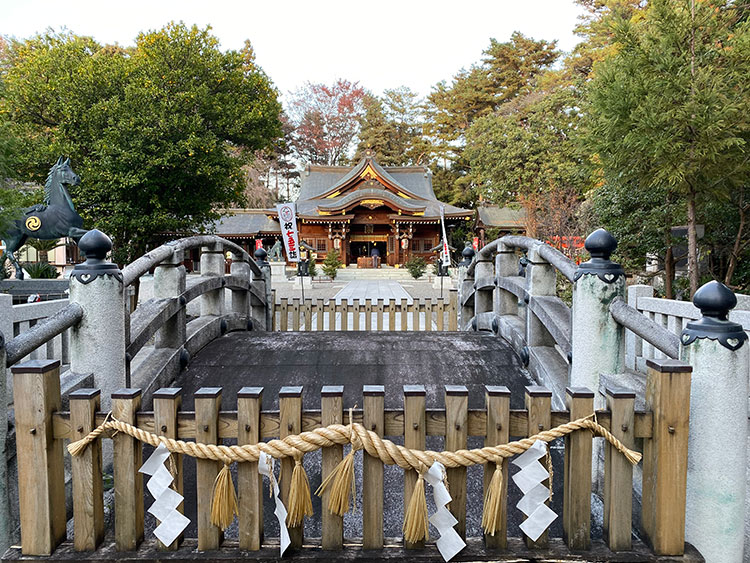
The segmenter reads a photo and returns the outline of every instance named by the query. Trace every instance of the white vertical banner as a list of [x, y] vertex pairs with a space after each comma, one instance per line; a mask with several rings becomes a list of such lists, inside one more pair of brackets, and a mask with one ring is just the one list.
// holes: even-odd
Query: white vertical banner
[[444, 207], [442, 204], [440, 207], [441, 220], [442, 232], [442, 255], [441, 257], [443, 265], [450, 264], [450, 260], [449, 249], [448, 245], [445, 224], [445, 220]]
[[291, 262], [299, 262], [299, 246], [295, 204], [293, 203], [283, 203], [276, 206], [278, 214], [282, 236], [288, 260]]

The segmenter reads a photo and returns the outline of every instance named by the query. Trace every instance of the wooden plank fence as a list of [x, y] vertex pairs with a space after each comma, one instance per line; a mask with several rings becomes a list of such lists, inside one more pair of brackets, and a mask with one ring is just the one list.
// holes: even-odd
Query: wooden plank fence
[[291, 331], [457, 331], [457, 292], [451, 291], [450, 297], [413, 299], [411, 303], [406, 300], [371, 300], [341, 301], [317, 299], [306, 299], [303, 304], [301, 298], [280, 298], [275, 304], [273, 316], [275, 330], [284, 332]]
[[[203, 388], [195, 393], [195, 412], [182, 411], [179, 389], [157, 391], [154, 412], [140, 410], [140, 389], [123, 389], [112, 395], [113, 415], [146, 431], [211, 444], [233, 439], [242, 444], [309, 431], [336, 421], [347, 425], [352, 418], [381, 435], [402, 439], [407, 446], [424, 449], [426, 436], [442, 436], [446, 449], [466, 447], [468, 437], [482, 437], [488, 446], [528, 436], [592, 413], [594, 393], [582, 388], [568, 389], [568, 411], [552, 411], [547, 388], [527, 387], [524, 409], [510, 410], [510, 393], [506, 387], [486, 387], [486, 408], [468, 409], [468, 392], [465, 386], [445, 386], [445, 409], [426, 409], [424, 386], [403, 386], [403, 408], [384, 409], [384, 386], [363, 386], [364, 409], [348, 410], [343, 403], [343, 386], [325, 386], [315, 405], [303, 405], [302, 387], [285, 387], [280, 390], [280, 411], [262, 410], [262, 387], [244, 387], [236, 397], [237, 410], [223, 411], [221, 388]], [[71, 412], [61, 412], [57, 362], [14, 365], [16, 414], [23, 555], [50, 555], [65, 540], [65, 510], [63, 478], [64, 442], [80, 438], [105, 420], [106, 413], [98, 411], [101, 396], [94, 390], [82, 390], [71, 396]], [[642, 440], [645, 455], [643, 470], [643, 531], [656, 555], [682, 555], [684, 548], [685, 485], [687, 465], [687, 427], [691, 369], [653, 361], [650, 368], [645, 411], [634, 411], [633, 395], [618, 389], [608, 391], [606, 410], [596, 411], [597, 421], [630, 446]], [[121, 433], [114, 435], [115, 550], [135, 550], [144, 539], [143, 478], [140, 472], [143, 444]], [[564, 488], [563, 538], [569, 550], [590, 550], [591, 434], [583, 430], [564, 439], [565, 459], [563, 480]], [[74, 537], [71, 550], [94, 551], [102, 544], [103, 530], [101, 451], [99, 443], [73, 463]], [[635, 550], [631, 537], [632, 470], [608, 443], [604, 467], [605, 541], [612, 550]], [[239, 547], [244, 550], [259, 550], [264, 542], [261, 485], [256, 464], [240, 464], [237, 481], [239, 501]], [[383, 497], [396, 491], [384, 491], [382, 462], [364, 453], [363, 488], [363, 546], [368, 549], [389, 549], [383, 536]], [[198, 550], [215, 550], [221, 546], [224, 536], [207, 518], [218, 462], [202, 461], [198, 467], [196, 492], [198, 503]], [[479, 510], [466, 502], [466, 470], [451, 470], [448, 475], [453, 500], [449, 508], [458, 520], [457, 531], [465, 536], [466, 510]], [[345, 543], [341, 518], [330, 515], [322, 517], [322, 542], [324, 549], [341, 550]], [[500, 531], [485, 544], [490, 551], [507, 547], [507, 464], [505, 460]], [[323, 451], [322, 478], [328, 476], [342, 456], [341, 445]], [[284, 460], [281, 471], [282, 500], [286, 501], [294, 462]], [[304, 552], [303, 526], [291, 530], [293, 546]], [[407, 501], [417, 475], [409, 470], [403, 484]], [[174, 463], [176, 488], [182, 488], [182, 463]], [[554, 543], [544, 536], [528, 548], [544, 548]], [[487, 487], [494, 464], [486, 471], [483, 484]], [[360, 540], [346, 538], [346, 545]], [[422, 544], [405, 546], [420, 550]]]

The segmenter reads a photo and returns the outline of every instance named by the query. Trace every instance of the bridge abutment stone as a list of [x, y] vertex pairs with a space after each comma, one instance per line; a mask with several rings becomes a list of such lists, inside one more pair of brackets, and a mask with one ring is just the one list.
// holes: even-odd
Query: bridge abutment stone
[[462, 252], [463, 260], [459, 263], [458, 276], [459, 300], [458, 322], [459, 330], [469, 330], [468, 324], [475, 315], [474, 306], [475, 298], [470, 303], [466, 300], [466, 296], [470, 295], [474, 290], [474, 273], [469, 274], [468, 269], [472, 262], [475, 252], [471, 246], [467, 245]]
[[117, 265], [107, 261], [106, 256], [113, 246], [109, 237], [97, 230], [91, 230], [80, 239], [78, 247], [86, 253], [87, 259], [83, 264], [76, 265], [70, 276], [70, 300], [79, 304], [84, 311], [82, 320], [71, 329], [70, 344], [70, 372], [77, 374], [93, 374], [94, 386], [102, 391], [102, 409], [109, 410], [111, 393], [124, 386], [127, 366], [126, 357], [126, 305], [122, 274]]
[[[205, 277], [220, 276], [224, 276], [225, 270], [225, 258], [223, 252], [223, 245], [218, 242], [216, 243], [201, 247], [200, 264], [201, 276]], [[224, 309], [224, 287], [219, 288], [205, 293], [201, 298], [201, 316], [222, 316]]]
[[[182, 264], [183, 256], [183, 251], [175, 250], [172, 255], [161, 262], [154, 270], [154, 297], [158, 299], [169, 298], [177, 298], [186, 290], [186, 272]], [[181, 306], [177, 312], [168, 320], [164, 324], [157, 334], [155, 344], [157, 348], [165, 348], [178, 349], [182, 347], [186, 340], [186, 316], [185, 307]]]
[[691, 390], [687, 488], [686, 539], [698, 549], [708, 562], [734, 563], [744, 561], [745, 514], [748, 412], [748, 366], [750, 362], [750, 346], [741, 325], [727, 320], [727, 314], [738, 303], [731, 289], [714, 280], [700, 288], [694, 296], [694, 305], [702, 310], [703, 317], [697, 321], [689, 322], [682, 334], [681, 359], [693, 367]]
[[615, 238], [602, 228], [588, 236], [584, 245], [591, 255], [591, 261], [580, 264], [576, 272], [572, 303], [572, 358], [570, 370], [569, 385], [573, 387], [586, 387], [595, 391], [595, 408], [606, 408], [606, 399], [599, 391], [600, 376], [622, 373], [624, 369], [624, 327], [615, 321], [609, 311], [609, 305], [616, 297], [625, 297], [625, 273], [619, 265], [609, 260], [617, 245]]

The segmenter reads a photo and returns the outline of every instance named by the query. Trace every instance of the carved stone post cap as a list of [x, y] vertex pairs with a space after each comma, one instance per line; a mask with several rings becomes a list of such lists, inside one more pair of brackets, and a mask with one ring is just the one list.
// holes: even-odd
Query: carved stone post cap
[[696, 292], [693, 298], [693, 302], [696, 307], [700, 309], [703, 316], [714, 317], [727, 321], [728, 312], [737, 305], [737, 299], [733, 291], [725, 285], [715, 280], [713, 280], [700, 287]]
[[85, 253], [86, 257], [86, 262], [76, 265], [71, 273], [71, 277], [83, 284], [88, 284], [100, 276], [112, 276], [122, 283], [123, 279], [122, 274], [117, 265], [106, 260], [106, 255], [112, 248], [112, 241], [106, 234], [96, 229], [92, 229], [82, 236], [78, 243], [79, 249]]
[[704, 285], [696, 291], [693, 300], [694, 305], [701, 310], [702, 318], [688, 323], [683, 331], [681, 338], [683, 345], [688, 345], [700, 338], [718, 340], [721, 345], [731, 350], [738, 350], [748, 338], [741, 325], [728, 320], [729, 311], [737, 305], [737, 299], [733, 291], [725, 285], [715, 280]]
[[78, 244], [79, 249], [85, 252], [87, 258], [94, 258], [99, 260], [103, 260], [108, 252], [111, 251], [113, 245], [111, 239], [104, 233], [96, 229], [93, 229], [84, 234], [79, 241]]
[[265, 262], [267, 255], [267, 254], [266, 250], [262, 247], [259, 248], [254, 251], [254, 256], [257, 261], [261, 262]]
[[468, 266], [470, 265], [475, 254], [475, 252], [471, 244], [468, 242], [462, 252], [463, 261], [458, 266]]
[[610, 260], [610, 257], [617, 247], [617, 242], [613, 235], [604, 229], [600, 228], [593, 232], [586, 238], [584, 246], [591, 256], [590, 260], [579, 265], [574, 276], [575, 281], [585, 274], [598, 276], [600, 280], [606, 283], [613, 283], [621, 276], [626, 274], [620, 265]]
[[603, 228], [599, 228], [588, 236], [585, 241], [584, 245], [586, 249], [590, 254], [592, 258], [601, 258], [605, 260], [609, 260], [611, 255], [617, 249], [617, 241], [614, 236]]

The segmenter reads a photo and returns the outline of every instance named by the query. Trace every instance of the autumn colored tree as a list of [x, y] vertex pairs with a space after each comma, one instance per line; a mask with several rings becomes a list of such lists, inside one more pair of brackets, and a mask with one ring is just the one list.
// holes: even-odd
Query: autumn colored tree
[[365, 113], [364, 100], [367, 92], [355, 82], [340, 79], [332, 85], [306, 83], [304, 87], [294, 92], [288, 108], [294, 131], [291, 136], [291, 143], [298, 157], [312, 164], [338, 165], [346, 164], [360, 127], [360, 120]]

